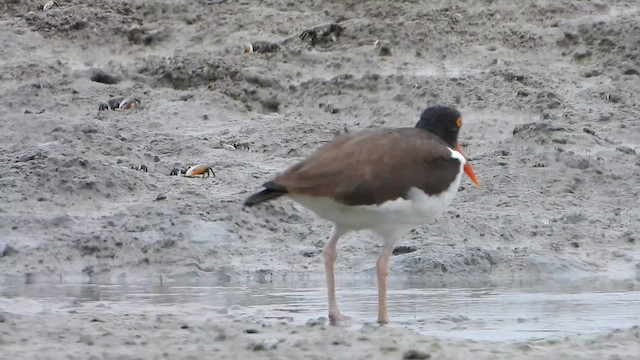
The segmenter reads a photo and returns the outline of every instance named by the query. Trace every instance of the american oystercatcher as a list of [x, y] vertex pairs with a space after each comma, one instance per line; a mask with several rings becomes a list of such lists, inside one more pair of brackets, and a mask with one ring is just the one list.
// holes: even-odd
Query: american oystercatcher
[[306, 159], [296, 164], [263, 185], [265, 189], [250, 196], [245, 202], [245, 206], [251, 206], [286, 195], [323, 218], [333, 223], [333, 232], [323, 251], [328, 291], [329, 315], [330, 322], [335, 325], [347, 317], [341, 314], [336, 300], [334, 266], [337, 257], [336, 246], [339, 238], [349, 232], [368, 229], [380, 235], [384, 240], [383, 249], [377, 261], [378, 295], [379, 308], [378, 323], [388, 323], [386, 296], [390, 257], [399, 238], [417, 226], [430, 222], [443, 213], [458, 191], [463, 171], [478, 188], [479, 183], [472, 168], [467, 162], [457, 141], [462, 122], [461, 114], [452, 107], [436, 106], [425, 109], [415, 127], [368, 130], [340, 136], [319, 148]]

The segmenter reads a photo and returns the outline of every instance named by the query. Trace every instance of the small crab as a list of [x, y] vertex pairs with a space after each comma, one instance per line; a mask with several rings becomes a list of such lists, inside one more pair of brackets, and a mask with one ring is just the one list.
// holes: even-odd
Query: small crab
[[188, 169], [189, 168], [173, 168], [170, 173], [170, 176], [176, 176], [180, 174], [185, 174]]
[[119, 105], [119, 109], [126, 110], [136, 108], [140, 106], [141, 102], [137, 98], [131, 97], [127, 97], [122, 100]]
[[331, 24], [323, 30], [320, 30], [321, 27], [317, 27], [313, 29], [309, 29], [302, 32], [299, 37], [302, 41], [309, 39], [312, 46], [322, 43], [335, 42], [340, 35], [344, 32], [344, 27], [338, 24]]
[[251, 150], [250, 149], [249, 143], [234, 143], [230, 145], [234, 146], [237, 149], [241, 149], [247, 151]]
[[374, 47], [375, 49], [379, 49], [379, 55], [382, 56], [390, 56], [391, 54], [391, 50], [389, 46], [385, 44], [383, 44], [380, 40], [376, 40], [374, 43]]
[[205, 164], [199, 164], [192, 166], [188, 169], [184, 175], [186, 177], [196, 177], [201, 174], [203, 179], [210, 176], [210, 174], [214, 176], [215, 178], [215, 174], [210, 166]]
[[99, 111], [108, 110], [124, 110], [136, 108], [140, 106], [141, 102], [140, 100], [134, 97], [119, 97], [110, 99], [107, 103], [103, 103], [99, 104]]
[[148, 172], [148, 167], [146, 165], [142, 164], [138, 166], [131, 166], [131, 170], [132, 169], [140, 171]]
[[257, 42], [248, 43], [244, 45], [244, 54], [251, 53], [269, 53], [276, 52], [280, 48], [278, 44], [265, 41], [255, 41]]
[[114, 98], [110, 99], [107, 103], [101, 103], [99, 106], [99, 111], [108, 110], [115, 110], [119, 108], [120, 101], [121, 102], [124, 98], [122, 97], [118, 97], [120, 98]]
[[59, 8], [60, 4], [58, 2], [54, 1], [49, 1], [43, 5], [43, 11], [47, 11], [55, 6], [58, 6]]
[[236, 142], [228, 143], [221, 141], [220, 140], [220, 144], [223, 149], [234, 151], [238, 149], [248, 151], [250, 150], [249, 145], [249, 143], [242, 143]]

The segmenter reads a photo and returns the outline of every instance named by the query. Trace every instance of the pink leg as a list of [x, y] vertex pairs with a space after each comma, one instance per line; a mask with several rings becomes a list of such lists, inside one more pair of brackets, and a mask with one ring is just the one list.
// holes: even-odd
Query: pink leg
[[377, 261], [378, 294], [379, 312], [378, 319], [378, 323], [383, 324], [387, 324], [389, 320], [387, 309], [387, 278], [390, 266], [390, 260], [393, 250], [393, 246], [389, 247], [385, 245], [385, 246]]
[[323, 254], [325, 262], [325, 269], [328, 293], [329, 313], [329, 318], [332, 325], [338, 324], [339, 322], [349, 318], [342, 315], [337, 304], [336, 296], [335, 277], [334, 267], [337, 256], [336, 246], [339, 239], [345, 232], [334, 225], [334, 228], [329, 242], [325, 246], [323, 250]]

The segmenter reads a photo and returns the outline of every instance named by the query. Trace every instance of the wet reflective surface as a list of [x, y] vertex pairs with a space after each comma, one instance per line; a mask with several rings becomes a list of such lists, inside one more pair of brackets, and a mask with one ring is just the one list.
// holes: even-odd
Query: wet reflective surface
[[[393, 326], [402, 326], [429, 335], [444, 337], [499, 341], [537, 339], [575, 334], [592, 334], [640, 324], [640, 286], [637, 281], [605, 282], [598, 283], [591, 281], [544, 284], [525, 288], [511, 287], [435, 287], [404, 279], [390, 280], [389, 311]], [[0, 278], [0, 296], [16, 301], [27, 299], [50, 303], [75, 301], [82, 302], [101, 302], [105, 304], [131, 304], [132, 309], [148, 304], [171, 305], [188, 303], [205, 305], [209, 308], [242, 310], [266, 320], [283, 320], [300, 324], [325, 316], [327, 309], [324, 282], [320, 279], [295, 282], [271, 281], [242, 284], [219, 284], [200, 281], [169, 281], [128, 284], [124, 281], [95, 283], [40, 282], [35, 279]], [[377, 290], [375, 280], [339, 281], [338, 300], [344, 314], [356, 317], [355, 326], [376, 321], [377, 313]]]

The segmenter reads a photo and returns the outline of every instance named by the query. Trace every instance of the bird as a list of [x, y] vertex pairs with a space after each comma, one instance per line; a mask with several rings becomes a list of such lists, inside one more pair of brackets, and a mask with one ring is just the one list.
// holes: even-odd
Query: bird
[[387, 306], [387, 279], [390, 269], [390, 258], [399, 239], [414, 228], [431, 222], [444, 212], [456, 195], [464, 172], [479, 189], [480, 184], [473, 169], [465, 157], [457, 137], [462, 126], [462, 115], [454, 107], [439, 105], [427, 107], [414, 127], [382, 128], [363, 130], [338, 136], [331, 141], [321, 146], [305, 159], [293, 165], [263, 184], [263, 189], [249, 196], [244, 203], [245, 208], [286, 196], [333, 224], [332, 232], [322, 251], [324, 260], [327, 288], [330, 325], [338, 325], [351, 318], [341, 313], [336, 299], [335, 268], [338, 240], [346, 234], [354, 231], [369, 230], [383, 238], [383, 247], [376, 263], [378, 290], [378, 323], [386, 325], [389, 321]]

